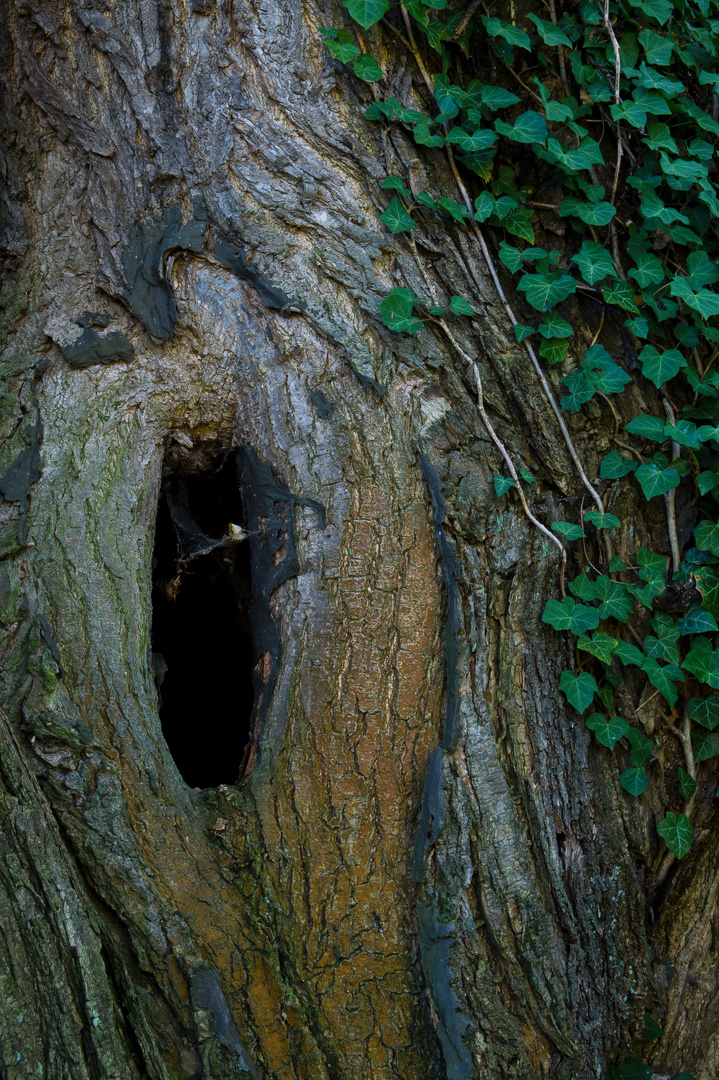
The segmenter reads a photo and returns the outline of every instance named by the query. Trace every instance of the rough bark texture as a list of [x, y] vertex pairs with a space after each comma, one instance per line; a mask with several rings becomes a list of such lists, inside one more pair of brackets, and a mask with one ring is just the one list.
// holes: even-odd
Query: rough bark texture
[[[9, 1080], [309, 1078], [313, 1080], [597, 1077], [641, 1035], [645, 1007], [667, 1026], [658, 1071], [686, 1069], [707, 1080], [719, 1067], [716, 954], [718, 826], [700, 806], [698, 844], [659, 896], [651, 892], [659, 801], [632, 802], [619, 787], [615, 757], [591, 742], [556, 690], [569, 645], [540, 621], [544, 603], [556, 588], [558, 560], [510, 499], [496, 501], [490, 479], [502, 466], [477, 412], [464, 360], [429, 330], [406, 339], [382, 329], [376, 307], [394, 283], [443, 301], [460, 292], [482, 313], [474, 325], [457, 320], [456, 338], [480, 362], [490, 415], [515, 457], [539, 478], [532, 505], [549, 522], [584, 494], [546, 401], [506, 321], [470, 233], [420, 231], [415, 250], [380, 226], [380, 180], [407, 167], [424, 188], [453, 183], [438, 151], [423, 156], [399, 129], [386, 138], [361, 115], [369, 92], [328, 57], [316, 28], [338, 21], [336, 6], [311, 0], [3, 1], [2, 10], [5, 277], [1, 476], [4, 697], [0, 767], [0, 1073]], [[195, 792], [183, 784], [163, 738], [150, 660], [152, 547], [163, 461], [191, 470], [228, 446], [249, 446], [299, 501], [278, 502], [257, 470], [246, 489], [294, 525], [298, 570], [272, 592], [264, 621], [280, 631], [281, 661], [259, 655], [256, 740], [242, 784]], [[610, 443], [612, 416], [591, 404], [572, 427], [590, 477]], [[394, 95], [409, 103], [422, 92], [396, 42], [372, 31]], [[629, 560], [643, 538], [665, 546], [660, 523], [626, 507], [618, 552]], [[582, 345], [592, 341], [597, 314], [575, 310]], [[635, 723], [662, 724], [652, 703]]]

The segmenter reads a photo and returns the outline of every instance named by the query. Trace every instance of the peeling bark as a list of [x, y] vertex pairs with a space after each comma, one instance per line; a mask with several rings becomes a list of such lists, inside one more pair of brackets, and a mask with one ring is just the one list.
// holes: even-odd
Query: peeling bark
[[[459, 353], [428, 329], [404, 338], [382, 328], [376, 307], [394, 283], [446, 302], [452, 292], [468, 296], [481, 317], [455, 330], [462, 349], [479, 362], [492, 421], [514, 457], [538, 477], [532, 509], [549, 522], [584, 496], [549, 407], [503, 313], [471, 235], [451, 226], [442, 236], [423, 226], [414, 249], [382, 228], [379, 181], [409, 164], [430, 190], [453, 181], [434, 150], [420, 160], [403, 131], [383, 137], [361, 114], [367, 91], [327, 56], [316, 28], [338, 17], [331, 3], [227, 0], [86, 4], [76, 0], [3, 0], [4, 347], [0, 477], [0, 604], [4, 632], [0, 898], [0, 1072], [9, 1078], [274, 1078], [279, 1080], [596, 1078], [641, 1035], [645, 1007], [665, 1023], [670, 1036], [655, 1065], [710, 1080], [719, 1065], [716, 944], [717, 860], [710, 791], [700, 791], [698, 843], [659, 897], [651, 889], [658, 798], [637, 805], [620, 789], [614, 757], [591, 741], [556, 690], [570, 647], [540, 621], [559, 563], [510, 498], [498, 504], [490, 480], [502, 465], [476, 410], [472, 380]], [[254, 745], [241, 782], [195, 792], [182, 781], [163, 737], [151, 658], [152, 548], [163, 469], [181, 458], [186, 469], [245, 445], [293, 499], [279, 500], [296, 544], [297, 569], [264, 593], [280, 646], [258, 649]], [[591, 403], [571, 428], [589, 476], [611, 444], [613, 417]], [[666, 549], [662, 522], [630, 506], [617, 551], [629, 561], [641, 541]], [[422, 90], [407, 59], [376, 31], [392, 93], [409, 104]], [[596, 329], [594, 311], [575, 309], [579, 344], [589, 345]], [[259, 527], [252, 541], [260, 568], [269, 541]], [[641, 710], [644, 726], [664, 723], [654, 707]], [[671, 767], [669, 744], [655, 769]], [[609, 327], [619, 356], [626, 342]]]

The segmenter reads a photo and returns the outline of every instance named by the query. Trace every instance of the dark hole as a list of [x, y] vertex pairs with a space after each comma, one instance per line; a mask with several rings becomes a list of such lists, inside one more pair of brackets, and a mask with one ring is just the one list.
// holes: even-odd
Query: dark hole
[[[193, 548], [208, 545], [207, 538], [218, 540], [227, 535], [229, 522], [241, 526], [245, 520], [238, 484], [234, 451], [200, 474], [176, 472], [165, 478], [159, 504], [153, 560], [153, 604], [152, 637], [153, 664], [160, 697], [160, 716], [163, 733], [178, 770], [189, 787], [203, 788], [236, 783], [249, 738], [253, 700], [253, 660], [251, 622], [251, 581], [249, 541], [245, 540], [192, 556]], [[188, 540], [187, 521], [196, 525], [196, 536]], [[179, 533], [176, 524], [180, 513], [182, 519]]]

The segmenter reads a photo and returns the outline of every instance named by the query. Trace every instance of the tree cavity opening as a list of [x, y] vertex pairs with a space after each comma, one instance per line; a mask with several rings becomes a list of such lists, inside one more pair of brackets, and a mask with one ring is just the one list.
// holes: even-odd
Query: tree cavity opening
[[187, 451], [174, 445], [167, 461], [158, 508], [153, 563], [152, 659], [159, 699], [163, 735], [182, 778], [191, 788], [204, 788], [236, 783], [250, 742], [254, 698], [250, 547], [248, 539], [238, 539], [246, 518], [238, 481], [236, 450], [218, 454]]

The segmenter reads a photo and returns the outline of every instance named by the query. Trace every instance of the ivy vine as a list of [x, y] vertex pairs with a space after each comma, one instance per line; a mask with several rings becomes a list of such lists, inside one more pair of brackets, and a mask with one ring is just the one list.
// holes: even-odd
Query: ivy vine
[[[621, 756], [620, 785], [638, 799], [650, 784], [655, 740], [614, 712], [615, 688], [627, 680], [664, 698], [685, 759], [676, 776], [676, 803], [656, 825], [667, 850], [655, 876], [658, 883], [690, 851], [694, 832], [691, 816], [703, 765], [719, 755], [719, 569], [719, 294], [717, 177], [719, 0], [581, 0], [564, 9], [547, 0], [547, 20], [530, 13], [531, 32], [494, 16], [483, 2], [448, 13], [446, 0], [342, 0], [349, 17], [365, 32], [381, 21], [413, 55], [427, 92], [428, 109], [410, 108], [380, 92], [384, 74], [357, 31], [321, 29], [328, 50], [374, 88], [365, 117], [386, 127], [402, 124], [419, 146], [445, 149], [455, 182], [451, 193], [417, 190], [407, 177], [390, 175], [382, 182], [389, 201], [380, 219], [392, 234], [410, 234], [423, 215], [468, 230], [474, 235], [519, 343], [526, 348], [592, 504], [577, 521], [551, 521], [551, 532], [531, 513], [526, 493], [534, 479], [526, 469], [516, 469], [484, 410], [479, 372], [452, 335], [451, 320], [478, 316], [465, 297], [451, 296], [448, 311], [407, 288], [394, 287], [378, 308], [386, 327], [412, 335], [429, 322], [442, 328], [476, 377], [481, 417], [510, 472], [493, 478], [497, 499], [514, 489], [528, 518], [562, 550], [561, 597], [547, 600], [543, 622], [576, 636], [577, 669], [562, 672], [559, 688], [601, 745]], [[617, 485], [636, 485], [645, 500], [663, 499], [671, 557], [639, 547], [631, 566], [614, 556], [605, 540], [605, 573], [589, 567], [563, 587], [567, 546], [608, 539], [621, 524], [587, 477], [563, 417], [578, 412], [599, 394], [615, 415], [615, 447], [602, 459], [599, 474], [610, 499]], [[630, 375], [597, 338], [561, 381], [565, 393], [557, 404], [543, 368], [566, 364], [574, 328], [559, 308], [578, 292], [616, 311], [637, 343], [637, 373]], [[636, 379], [658, 388], [659, 413], [641, 413], [622, 428], [612, 399]], [[484, 49], [506, 74], [508, 86], [453, 82], [457, 55], [471, 56]], [[552, 172], [553, 202], [538, 204], [510, 162], [518, 156], [513, 144]], [[536, 210], [551, 210], [568, 225], [566, 254], [534, 244]], [[682, 481], [691, 486], [698, 520], [689, 549], [680, 551], [674, 495]], [[505, 270], [535, 316], [530, 323], [519, 322], [501, 286]], [[610, 1065], [609, 1079], [648, 1080], [652, 1069], [629, 1057], [620, 1069]], [[521, 53], [528, 53], [541, 77], [522, 79]], [[694, 599], [667, 611], [667, 590]], [[662, 1037], [661, 1028], [647, 1015], [645, 1039]]]

